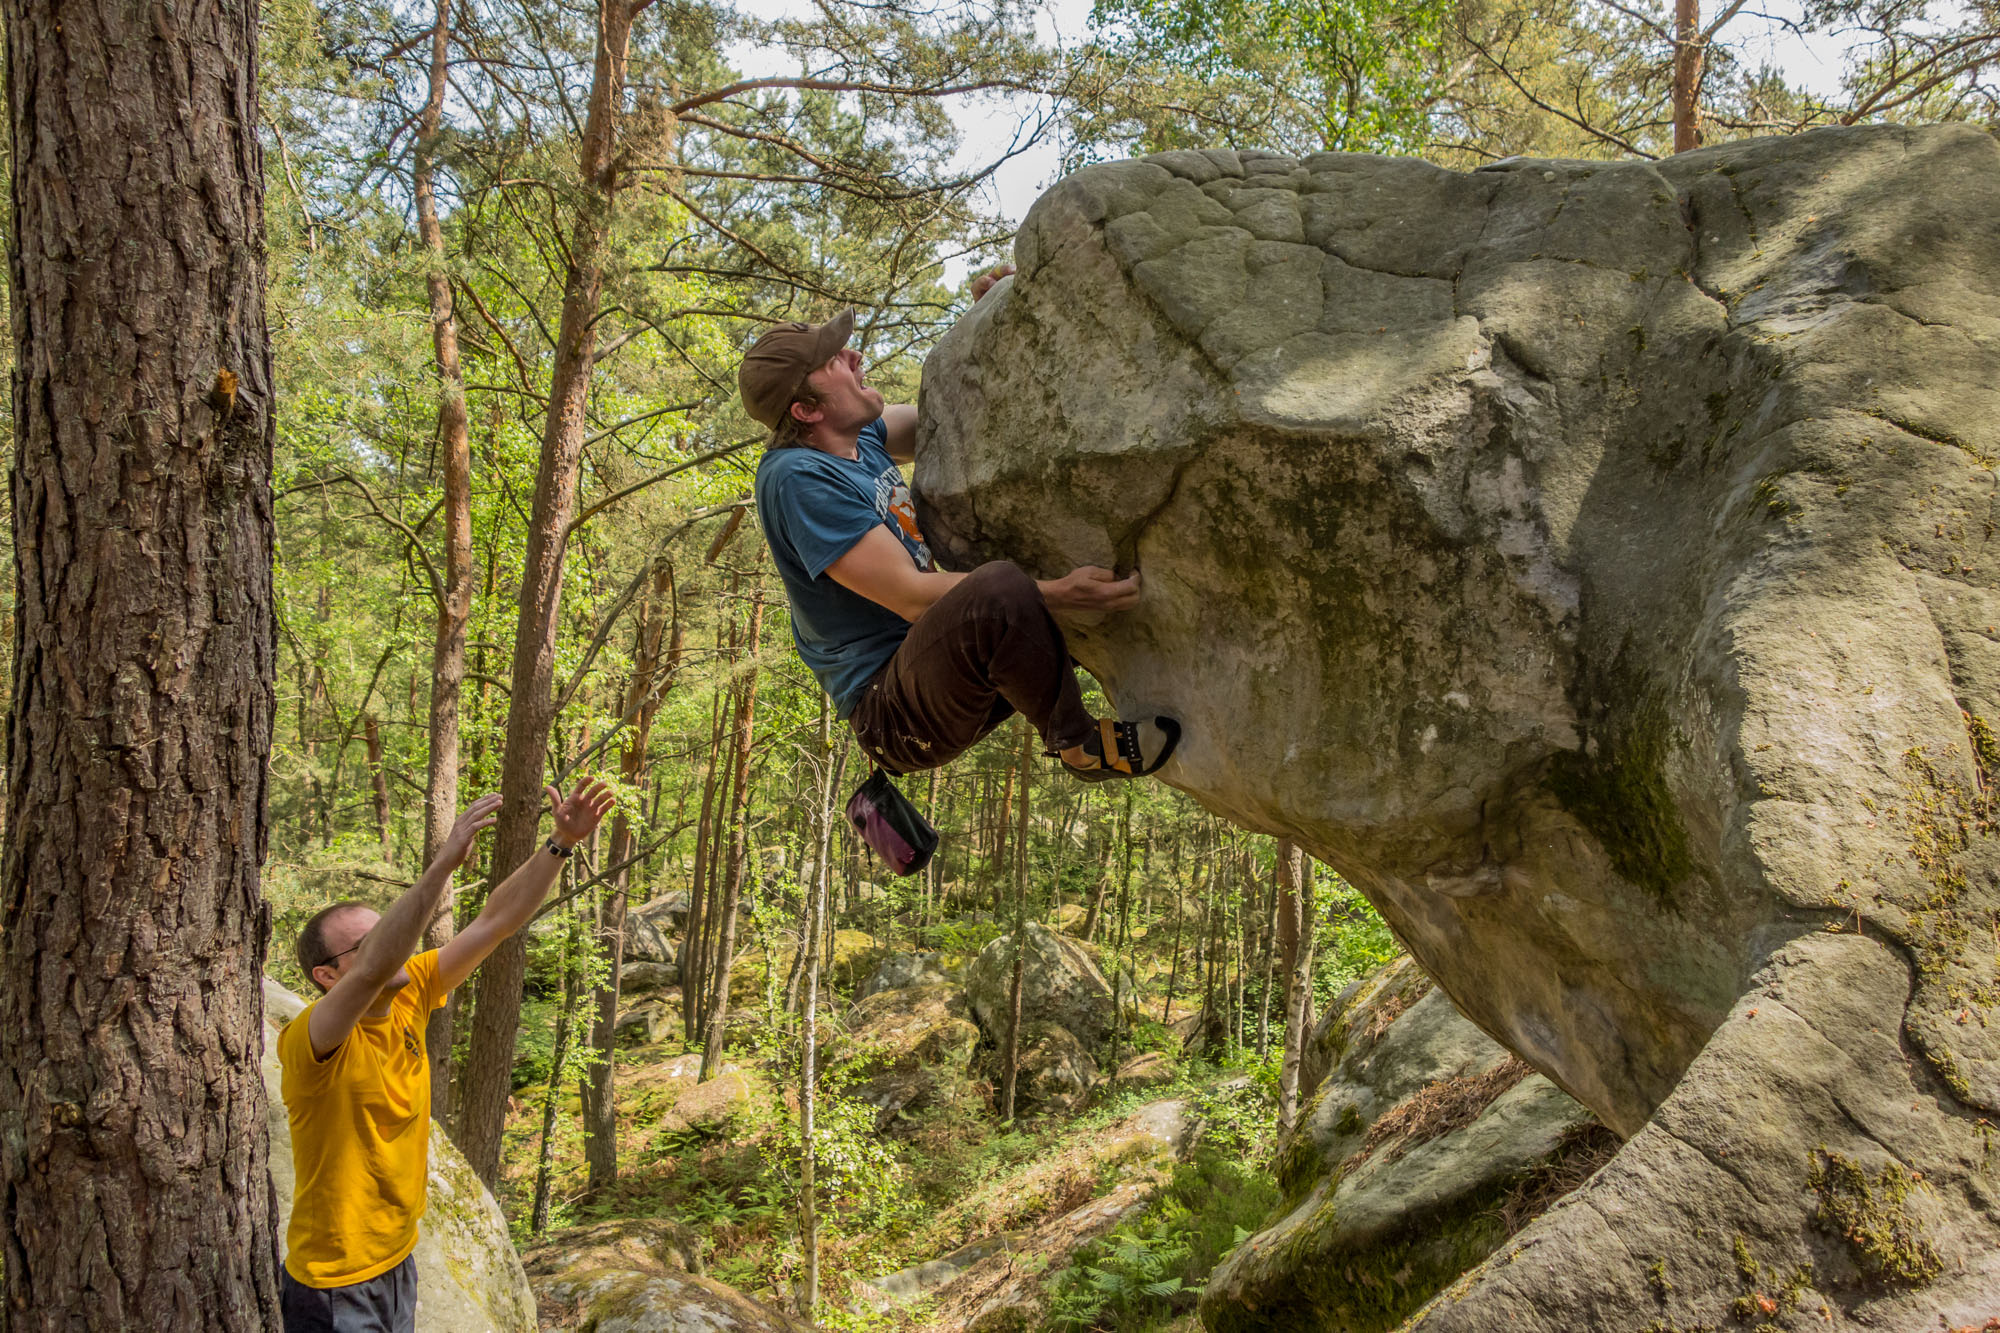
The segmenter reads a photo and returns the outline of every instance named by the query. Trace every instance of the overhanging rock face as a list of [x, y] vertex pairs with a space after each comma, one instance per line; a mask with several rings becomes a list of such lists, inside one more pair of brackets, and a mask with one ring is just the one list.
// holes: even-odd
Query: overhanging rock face
[[1621, 1328], [1758, 1318], [1969, 1320], [2000, 1312], [2000, 1160], [1979, 1120], [2000, 1111], [2000, 791], [2000, 508], [2000, 142], [1970, 127], [1879, 127], [1732, 144], [1652, 164], [1520, 160], [1466, 175], [1374, 156], [1176, 153], [1079, 171], [1038, 202], [1016, 243], [1020, 274], [976, 305], [927, 362], [916, 483], [932, 544], [957, 565], [1004, 556], [1046, 577], [1087, 561], [1143, 570], [1140, 609], [1073, 634], [1072, 647], [1128, 715], [1167, 711], [1188, 728], [1168, 779], [1246, 826], [1293, 837], [1360, 885], [1464, 1012], [1632, 1140], [1615, 1163], [1419, 1318], [1425, 1328]]

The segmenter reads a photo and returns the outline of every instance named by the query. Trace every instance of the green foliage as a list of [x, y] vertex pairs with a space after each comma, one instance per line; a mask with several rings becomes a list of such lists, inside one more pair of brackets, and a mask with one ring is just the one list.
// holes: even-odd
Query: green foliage
[[1135, 1330], [1156, 1328], [1191, 1309], [1207, 1277], [1221, 1257], [1258, 1229], [1279, 1201], [1277, 1189], [1266, 1174], [1245, 1165], [1242, 1158], [1215, 1145], [1204, 1144], [1190, 1161], [1178, 1167], [1169, 1187], [1156, 1202], [1100, 1240], [1079, 1251], [1071, 1265], [1050, 1279], [1048, 1327], [1070, 1330]]
[[1399, 942], [1367, 899], [1344, 879], [1334, 876], [1319, 879], [1316, 890], [1320, 915], [1315, 938], [1316, 959], [1314, 976], [1317, 1012], [1324, 1012], [1327, 1002], [1349, 983], [1371, 974], [1403, 952]]
[[1100, 42], [1138, 53], [1176, 93], [1178, 114], [1135, 112], [1136, 145], [1150, 152], [1169, 147], [1207, 146], [1216, 127], [1231, 130], [1226, 146], [1390, 152], [1420, 149], [1430, 138], [1430, 115], [1443, 75], [1434, 58], [1453, 7], [1444, 0], [1336, 0], [1097, 0], [1092, 24]]

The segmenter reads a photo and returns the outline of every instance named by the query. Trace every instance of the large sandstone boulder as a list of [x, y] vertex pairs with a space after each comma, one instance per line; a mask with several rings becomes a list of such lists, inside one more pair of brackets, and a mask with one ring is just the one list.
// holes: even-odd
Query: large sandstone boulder
[[[428, 1333], [531, 1333], [538, 1327], [534, 1297], [498, 1206], [448, 1137], [434, 1124], [430, 1137], [428, 1202], [416, 1249], [420, 1326]], [[265, 1012], [263, 1071], [270, 1108], [271, 1170], [280, 1203], [280, 1237], [290, 1221], [295, 1181], [288, 1113], [282, 1099], [282, 1072], [276, 1049], [278, 1028], [304, 1010], [304, 1002], [267, 977], [264, 982]]]
[[2000, 1112], [1995, 916], [2000, 909], [2000, 562], [1994, 500], [2000, 421], [2000, 142], [1973, 127], [1879, 126], [1735, 143], [1652, 162], [1509, 161], [1465, 175], [1398, 158], [1182, 152], [1086, 168], [1043, 196], [1016, 241], [1018, 269], [942, 340], [926, 365], [915, 482], [931, 544], [954, 567], [1005, 556], [1044, 576], [1087, 562], [1144, 569], [1142, 605], [1070, 640], [1124, 713], [1178, 715], [1187, 735], [1165, 778], [1246, 827], [1294, 838], [1362, 888], [1467, 1016], [1630, 1140], [1617, 1160], [1419, 1316], [1423, 1329], [1716, 1327], [1766, 1300], [1835, 1328], [1976, 1324], [2000, 1295], [2000, 1235], [1983, 1122]]
[[[1081, 944], [1032, 922], [1025, 926], [1022, 999], [1023, 1023], [1052, 1023], [1067, 1030], [1093, 1051], [1109, 1038], [1115, 1015], [1111, 988], [1089, 950]], [[1008, 1024], [1014, 947], [1011, 933], [988, 943], [968, 968], [966, 987], [969, 1001], [980, 1025], [997, 1040], [1003, 1039]]]
[[804, 1333], [804, 1326], [788, 1315], [721, 1282], [687, 1269], [700, 1263], [701, 1237], [688, 1227], [656, 1219], [622, 1219], [553, 1235], [524, 1257], [536, 1293], [549, 1320], [542, 1327], [582, 1329], [589, 1333]]
[[1203, 1295], [1204, 1319], [1215, 1329], [1259, 1328], [1271, 1323], [1368, 1331], [1392, 1328], [1438, 1289], [1482, 1259], [1562, 1193], [1582, 1182], [1618, 1142], [1582, 1107], [1475, 1027], [1404, 957], [1350, 992], [1317, 1029], [1313, 1044], [1336, 1057], [1330, 1076], [1302, 1098], [1305, 1109], [1276, 1166], [1285, 1201], [1279, 1219], [1230, 1254], [1211, 1277]]

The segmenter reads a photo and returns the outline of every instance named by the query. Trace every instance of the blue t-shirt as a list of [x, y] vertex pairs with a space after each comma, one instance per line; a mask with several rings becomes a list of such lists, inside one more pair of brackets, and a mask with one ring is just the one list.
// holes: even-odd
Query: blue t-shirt
[[838, 717], [847, 718], [857, 704], [863, 686], [886, 664], [906, 637], [911, 625], [895, 612], [840, 585], [825, 571], [876, 526], [885, 525], [899, 537], [920, 571], [935, 567], [918, 527], [911, 495], [886, 447], [886, 423], [879, 418], [859, 432], [857, 458], [851, 461], [803, 445], [768, 449], [758, 467], [754, 490], [759, 519], [789, 597], [795, 642], [802, 657], [833, 700]]

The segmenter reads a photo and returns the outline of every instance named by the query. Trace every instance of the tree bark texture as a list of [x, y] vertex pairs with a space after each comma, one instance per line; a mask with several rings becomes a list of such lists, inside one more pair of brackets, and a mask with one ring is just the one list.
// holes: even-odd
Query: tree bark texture
[[1035, 751], [1033, 731], [1023, 719], [1022, 728], [1024, 736], [1021, 755], [1018, 816], [1015, 843], [1015, 908], [1013, 928], [1013, 953], [1008, 1005], [1009, 1018], [1002, 1056], [1001, 1121], [1011, 1121], [1015, 1118], [1023, 1000], [1028, 867], [1026, 852], [1031, 800], [1030, 785], [1032, 759]]
[[264, 1330], [279, 1322], [277, 1208], [269, 1173], [260, 984], [270, 922], [259, 892], [273, 717], [272, 373], [265, 319], [256, 7], [202, 3], [30, 5], [11, 0], [5, 10], [14, 179], [9, 273], [13, 306], [16, 454], [12, 477], [17, 604], [4, 857], [0, 866], [0, 1214], [6, 1326], [13, 1330]]
[[384, 765], [384, 754], [379, 720], [372, 712], [364, 715], [363, 722], [365, 755], [370, 777], [373, 812], [382, 856], [385, 863], [393, 861], [393, 847], [390, 829], [390, 805]]
[[1310, 942], [1308, 920], [1301, 892], [1302, 854], [1294, 843], [1280, 838], [1276, 848], [1277, 914], [1277, 943], [1281, 969], [1287, 982], [1279, 1088], [1278, 1132], [1287, 1133], [1296, 1121], [1300, 1091], [1300, 1062], [1306, 1036], [1301, 1019], [1300, 999], [1309, 1000], [1310, 961], [1306, 951]]
[[[617, 1165], [614, 1083], [616, 1044], [614, 1034], [621, 976], [631, 869], [620, 870], [604, 894], [597, 923], [598, 944], [609, 965], [603, 981], [593, 990], [590, 1041], [596, 1057], [580, 1086], [588, 1190], [594, 1192], [615, 1182]], [[672, 566], [663, 561], [657, 567], [650, 596], [640, 604], [634, 665], [621, 715], [631, 720], [628, 740], [621, 753], [620, 781], [628, 790], [637, 786], [644, 771], [651, 727], [665, 691], [670, 688], [683, 652], [683, 627], [677, 612], [666, 609], [674, 595]], [[622, 809], [613, 821], [608, 864], [619, 866], [631, 858], [637, 839], [632, 819]], [[671, 618], [672, 633], [662, 666], [661, 645], [664, 628]]]
[[[438, 381], [438, 449], [442, 475], [443, 587], [435, 590], [437, 610], [428, 719], [428, 754], [423, 862], [428, 867], [449, 832], [458, 808], [462, 693], [466, 670], [466, 641], [473, 591], [469, 426], [452, 293], [436, 199], [436, 157], [449, 65], [449, 0], [437, 0], [432, 35], [427, 102], [420, 116], [413, 166], [413, 187], [419, 234], [427, 260], [426, 283]], [[426, 1049], [432, 1062], [432, 1104], [435, 1116], [444, 1116], [448, 1101], [446, 1082], [458, 1003], [457, 997], [431, 1014], [426, 1027]], [[448, 887], [438, 914], [424, 935], [425, 948], [440, 948], [454, 935], [454, 892]]]
[[698, 1081], [706, 1082], [717, 1072], [725, 1044], [730, 985], [742, 887], [747, 869], [749, 775], [759, 678], [756, 651], [761, 635], [764, 595], [761, 585], [754, 591], [745, 654], [749, 662], [736, 715], [733, 796], [729, 817], [729, 840], [726, 880], [721, 899], [720, 938], [715, 960], [712, 996], [705, 1019], [704, 1053]]
[[[493, 874], [501, 878], [541, 851], [544, 757], [553, 720], [553, 672], [565, 551], [587, 421], [586, 412], [616, 175], [615, 148], [624, 101], [628, 51], [633, 19], [642, 7], [608, 0], [600, 7], [591, 97], [579, 152], [580, 186], [541, 452], [521, 582], [501, 789], [502, 805], [494, 842]], [[460, 1147], [487, 1186], [496, 1186], [525, 968], [525, 943], [519, 932], [492, 952], [476, 976], [474, 1018], [458, 1127]]]
[[1699, 100], [1705, 53], [1705, 44], [1700, 29], [1700, 0], [1675, 0], [1674, 51], [1672, 66], [1672, 109], [1674, 140], [1673, 150], [1676, 154], [1700, 147]]

